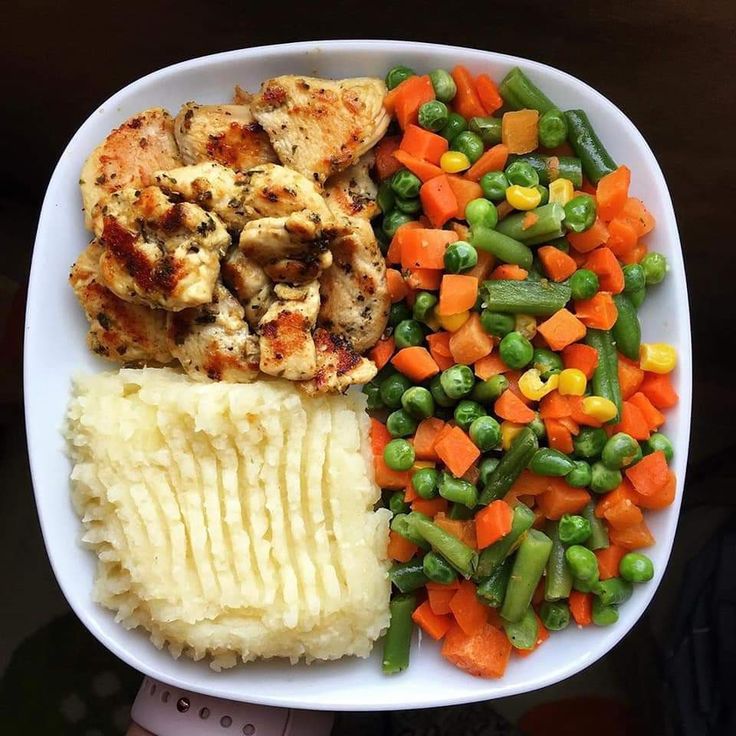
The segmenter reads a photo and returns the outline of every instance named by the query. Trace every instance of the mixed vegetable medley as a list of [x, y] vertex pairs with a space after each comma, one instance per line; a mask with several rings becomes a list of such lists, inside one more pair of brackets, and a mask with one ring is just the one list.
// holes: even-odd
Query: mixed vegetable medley
[[610, 626], [635, 588], [655, 576], [652, 561], [639, 551], [655, 543], [643, 513], [671, 505], [676, 489], [671, 442], [660, 430], [677, 398], [671, 379], [677, 352], [669, 343], [642, 343], [637, 309], [668, 271], [665, 256], [647, 250], [645, 237], [656, 224], [642, 201], [629, 195], [630, 169], [611, 160], [583, 110], [561, 111], [518, 67], [497, 84], [486, 73], [474, 77], [463, 66], [422, 75], [402, 65], [388, 71], [386, 107], [395, 122], [375, 150], [382, 217], [375, 229], [386, 256], [392, 304], [388, 331], [370, 353], [380, 372], [364, 389], [372, 416], [372, 440], [376, 479], [393, 514], [389, 547], [392, 585], [391, 624], [384, 643], [383, 670], [392, 674], [407, 668], [413, 626], [442, 643], [442, 654], [459, 668], [483, 677], [502, 677], [512, 652], [524, 657], [568, 624]]

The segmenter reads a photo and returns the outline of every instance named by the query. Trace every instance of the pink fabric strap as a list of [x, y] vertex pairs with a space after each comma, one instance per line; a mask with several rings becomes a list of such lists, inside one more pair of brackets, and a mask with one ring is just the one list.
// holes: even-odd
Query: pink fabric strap
[[333, 721], [332, 713], [277, 708], [231, 701], [202, 695], [167, 685], [146, 677], [139, 691], [133, 706], [131, 715], [134, 722], [158, 736], [329, 736]]

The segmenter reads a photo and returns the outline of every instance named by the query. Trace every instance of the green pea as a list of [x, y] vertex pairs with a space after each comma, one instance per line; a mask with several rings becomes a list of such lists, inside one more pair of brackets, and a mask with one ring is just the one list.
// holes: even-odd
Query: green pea
[[503, 337], [499, 345], [499, 354], [503, 362], [513, 370], [520, 370], [530, 363], [533, 357], [534, 349], [530, 341], [518, 331], [512, 331]]
[[433, 468], [421, 468], [414, 473], [412, 477], [412, 485], [419, 496], [425, 499], [431, 499], [436, 497], [438, 493], [439, 472]]
[[540, 377], [544, 380], [549, 379], [552, 375], [560, 373], [564, 368], [564, 364], [560, 356], [552, 351], [544, 348], [535, 348], [533, 352], [532, 363], [533, 368], [539, 371]]
[[590, 537], [592, 530], [592, 526], [589, 520], [584, 517], [579, 515], [563, 514], [558, 525], [558, 532], [560, 541], [566, 545], [581, 545]]
[[561, 601], [550, 602], [545, 600], [540, 607], [540, 617], [544, 625], [548, 630], [555, 631], [559, 631], [564, 629], [569, 625], [571, 617], [569, 607], [565, 602]]
[[455, 406], [456, 400], [450, 397], [445, 391], [442, 385], [442, 377], [440, 373], [431, 379], [429, 386], [430, 391], [433, 397], [435, 402], [439, 407], [450, 408]]
[[494, 448], [499, 444], [501, 437], [501, 432], [500, 425], [496, 419], [485, 414], [474, 419], [469, 428], [469, 433], [471, 439], [481, 452], [485, 452]]
[[416, 419], [424, 419], [432, 416], [434, 412], [434, 400], [430, 391], [426, 388], [419, 386], [415, 386], [408, 389], [401, 397], [401, 404], [403, 408], [408, 414]]
[[549, 202], [549, 190], [545, 185], [539, 184], [534, 187], [539, 193], [541, 198], [538, 206], [543, 206]]
[[489, 405], [495, 401], [509, 386], [509, 380], [502, 374], [498, 374], [484, 381], [480, 381], [476, 383], [471, 394], [472, 399], [480, 403]]
[[640, 264], [645, 273], [646, 286], [649, 286], [658, 284], [663, 281], [666, 275], [668, 264], [665, 256], [659, 253], [651, 252], [645, 255]]
[[613, 577], [598, 583], [594, 591], [604, 606], [619, 605], [627, 601], [631, 596], [633, 592], [633, 587], [631, 583], [619, 577]]
[[622, 578], [632, 583], [641, 583], [646, 582], [652, 579], [654, 575], [654, 566], [652, 560], [644, 554], [633, 552], [628, 552], [621, 560], [619, 567], [619, 571]]
[[542, 146], [548, 148], [555, 148], [561, 145], [567, 139], [568, 128], [566, 118], [560, 110], [555, 108], [547, 110], [539, 119], [538, 124], [538, 129], [539, 141]]
[[451, 112], [448, 116], [448, 120], [444, 128], [439, 133], [450, 142], [451, 142], [461, 133], [467, 130], [467, 122], [463, 116], [455, 112]]
[[399, 210], [394, 210], [384, 216], [382, 226], [384, 234], [390, 238], [392, 238], [395, 234], [397, 229], [403, 225], [413, 221], [413, 219], [410, 215]]
[[599, 457], [608, 439], [606, 432], [601, 428], [581, 427], [579, 434], [573, 438], [573, 442], [575, 454], [580, 457], [590, 459]]
[[427, 578], [434, 582], [447, 585], [456, 581], [457, 577], [457, 573], [453, 567], [440, 555], [434, 551], [430, 551], [423, 557], [423, 571]]
[[674, 449], [672, 443], [667, 436], [658, 432], [651, 435], [650, 438], [643, 443], [643, 454], [648, 455], [659, 450], [663, 452], [668, 463], [672, 461], [674, 454]]
[[552, 448], [539, 448], [532, 457], [529, 466], [530, 470], [539, 475], [555, 477], [563, 477], [569, 473], [574, 467], [574, 461], [563, 453]]
[[385, 79], [386, 87], [391, 90], [410, 77], [416, 74], [411, 68], [403, 65], [399, 65], [391, 68], [388, 72]]
[[454, 418], [458, 426], [465, 431], [468, 431], [472, 423], [480, 417], [486, 416], [487, 412], [481, 404], [471, 400], [463, 399], [456, 406], [454, 412]]
[[471, 269], [477, 264], [478, 256], [476, 249], [470, 243], [460, 240], [449, 244], [445, 250], [444, 259], [445, 270], [450, 273], [456, 274]]
[[584, 581], [574, 578], [573, 581], [573, 589], [579, 592], [586, 593], [593, 593], [598, 582], [597, 578], [591, 581]]
[[471, 118], [468, 124], [469, 130], [479, 135], [483, 141], [484, 145], [491, 146], [501, 142], [502, 126], [502, 122], [499, 118], [495, 118], [491, 116], [477, 116]]
[[643, 268], [639, 263], [625, 265], [622, 270], [624, 277], [624, 293], [630, 294], [644, 288], [646, 285], [646, 274]]
[[405, 471], [410, 469], [415, 461], [415, 453], [411, 444], [406, 439], [393, 439], [384, 447], [384, 461], [389, 468], [396, 471]]
[[464, 153], [467, 157], [471, 164], [476, 162], [484, 152], [484, 145], [482, 140], [478, 134], [465, 130], [454, 137], [450, 143], [450, 149]]
[[388, 502], [388, 508], [394, 516], [398, 514], [404, 514], [410, 512], [410, 505], [406, 503], [403, 491], [395, 491], [390, 496]]
[[613, 490], [621, 484], [623, 478], [621, 472], [617, 470], [609, 468], [601, 462], [597, 461], [592, 465], [591, 472], [591, 481], [589, 485], [590, 489], [596, 493], [604, 493]]
[[388, 416], [386, 422], [386, 426], [392, 437], [405, 437], [415, 433], [417, 426], [417, 422], [408, 412], [403, 409], [397, 409]]
[[631, 436], [623, 432], [619, 432], [611, 436], [607, 441], [603, 449], [601, 456], [601, 460], [606, 467], [612, 470], [617, 470], [631, 466], [638, 455], [641, 451], [638, 442]]
[[576, 300], [590, 299], [599, 291], [599, 280], [597, 274], [588, 269], [582, 268], [574, 272], [571, 277], [569, 282], [572, 298]]
[[451, 75], [445, 69], [434, 69], [429, 75], [437, 100], [446, 103], [450, 102], [455, 96], [457, 91], [456, 85]]
[[546, 430], [544, 422], [541, 418], [538, 413], [537, 413], [534, 419], [526, 425], [532, 430], [532, 431], [539, 440], [545, 439], [546, 434]]
[[513, 331], [515, 326], [515, 320], [514, 315], [492, 311], [488, 309], [484, 309], [480, 317], [481, 325], [486, 332], [497, 337], [503, 337]]
[[405, 199], [410, 199], [418, 197], [422, 182], [416, 175], [406, 169], [402, 169], [393, 174], [390, 180], [390, 184], [391, 188], [396, 195]]
[[479, 466], [479, 481], [481, 486], [487, 485], [489, 478], [500, 462], [500, 458], [496, 457], [486, 457], [481, 462]]
[[521, 160], [516, 160], [507, 166], [504, 173], [508, 181], [511, 185], [517, 185], [525, 187], [533, 187], [539, 184], [539, 177], [538, 173], [528, 162]]
[[412, 318], [412, 309], [404, 302], [402, 301], [391, 305], [389, 312], [389, 317], [388, 322], [390, 326], [395, 327], [401, 322]]
[[441, 100], [433, 100], [425, 103], [420, 106], [418, 112], [418, 119], [419, 125], [423, 128], [433, 132], [439, 132], [447, 123], [449, 112], [447, 106]]
[[367, 409], [370, 411], [379, 409], [385, 407], [382, 398], [381, 399], [380, 385], [372, 381], [365, 384], [362, 389], [362, 393], [366, 395], [367, 399]]
[[376, 200], [379, 207], [384, 215], [393, 210], [395, 203], [395, 194], [390, 184], [390, 181], [382, 181], [378, 188]]
[[449, 501], [461, 504], [469, 508], [475, 507], [478, 502], [478, 492], [476, 486], [461, 478], [455, 478], [448, 473], [444, 472], [440, 475], [439, 488], [439, 495]]
[[574, 197], [569, 202], [564, 205], [565, 215], [564, 224], [567, 229], [577, 233], [583, 232], [591, 227], [595, 221], [596, 217], [596, 205], [595, 200], [591, 195], [584, 194]]
[[396, 209], [407, 214], [418, 214], [422, 209], [420, 198], [408, 199], [404, 199], [400, 197], [396, 197], [395, 204]]
[[505, 194], [506, 190], [509, 186], [508, 180], [503, 172], [499, 171], [493, 171], [487, 173], [482, 176], [479, 183], [483, 192], [484, 197], [492, 201], [501, 201], [505, 199]]
[[576, 579], [588, 584], [597, 582], [599, 578], [598, 562], [594, 553], [586, 547], [576, 544], [567, 548], [565, 552], [565, 558], [573, 575]]
[[495, 205], [487, 199], [483, 198], [478, 198], [469, 202], [465, 209], [465, 218], [471, 227], [481, 226], [491, 229], [495, 228], [498, 221], [498, 215]]
[[467, 365], [455, 365], [443, 371], [440, 375], [440, 379], [441, 385], [449, 399], [460, 399], [467, 395], [472, 391], [475, 381], [472, 370]]
[[586, 462], [582, 460], [577, 460], [573, 462], [575, 466], [566, 477], [566, 482], [571, 486], [577, 488], [584, 488], [588, 486], [592, 479], [592, 473], [591, 466]]
[[424, 341], [424, 333], [420, 323], [412, 319], [401, 321], [394, 329], [394, 338], [397, 349], [402, 349], [408, 347], [421, 345]]
[[401, 405], [401, 398], [404, 392], [409, 389], [412, 385], [408, 378], [398, 373], [389, 376], [380, 383], [380, 396], [385, 406], [392, 409], [398, 409]]
[[617, 609], [613, 606], [604, 606], [598, 597], [594, 597], [592, 605], [592, 620], [595, 625], [600, 626], [608, 626], [617, 623], [619, 616]]
[[641, 305], [644, 301], [646, 297], [647, 291], [645, 287], [641, 287], [643, 288], [628, 293], [628, 296], [634, 308], [638, 310]]
[[416, 294], [415, 301], [413, 308], [413, 318], [418, 321], [425, 323], [431, 318], [433, 310], [438, 301], [438, 297], [430, 292], [423, 291]]

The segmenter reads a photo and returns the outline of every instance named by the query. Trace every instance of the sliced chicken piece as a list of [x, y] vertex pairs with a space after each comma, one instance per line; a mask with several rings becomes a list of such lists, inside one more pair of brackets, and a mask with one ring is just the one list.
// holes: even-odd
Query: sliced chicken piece
[[113, 194], [102, 209], [102, 228], [99, 240], [104, 247], [100, 262], [101, 281], [120, 298], [152, 307], [175, 311], [211, 302], [220, 266], [219, 262], [231, 241], [225, 226], [217, 216], [192, 203], [182, 202], [172, 203], [158, 187], [152, 186], [141, 190], [127, 188]]
[[291, 287], [284, 284], [275, 285], [276, 301], [269, 307], [260, 322], [260, 368], [263, 373], [292, 380], [306, 380], [315, 376], [317, 369], [315, 346], [311, 332], [315, 324], [319, 308], [319, 283], [315, 281], [300, 287]]
[[318, 328], [314, 331], [313, 338], [316, 347], [317, 371], [313, 379], [299, 383], [299, 388], [307, 394], [313, 396], [323, 393], [344, 392], [352, 385], [366, 383], [373, 379], [377, 372], [375, 364], [371, 361], [362, 357], [355, 351], [348, 338], [332, 334], [322, 328]]
[[181, 363], [187, 374], [194, 379], [244, 383], [253, 382], [258, 376], [259, 355], [258, 350], [258, 338], [252, 333], [244, 319], [243, 307], [225, 287], [218, 283], [215, 289], [212, 302], [195, 309], [189, 309], [168, 315], [168, 332], [172, 347], [172, 353]]
[[100, 280], [99, 262], [104, 249], [98, 242], [93, 241], [80, 255], [71, 270], [70, 283], [90, 323], [87, 340], [91, 351], [116, 363], [150, 363], [167, 364], [173, 361], [166, 329], [166, 313], [122, 300], [105, 287]]
[[224, 283], [237, 297], [245, 309], [245, 317], [251, 327], [255, 328], [274, 300], [273, 284], [263, 269], [235, 246], [221, 264], [221, 272]]
[[324, 198], [335, 216], [343, 215], [370, 220], [379, 214], [380, 210], [376, 202], [377, 194], [377, 187], [370, 175], [370, 170], [374, 163], [374, 156], [372, 152], [367, 152], [357, 163], [332, 177], [326, 182]]
[[364, 220], [356, 218], [342, 218], [344, 233], [336, 238], [331, 245], [333, 265], [321, 275], [321, 307], [318, 322], [333, 334], [347, 336], [357, 352], [362, 353], [375, 344], [384, 332], [387, 323], [390, 305], [390, 298], [387, 287], [385, 262], [370, 224]]
[[182, 106], [174, 122], [174, 133], [185, 164], [194, 164], [207, 161], [214, 161], [237, 170], [244, 170], [260, 164], [279, 161], [270, 143], [268, 136], [254, 118], [249, 105], [245, 104], [235, 105], [199, 105], [193, 102], [189, 102]]
[[98, 205], [105, 202], [111, 194], [127, 186], [144, 187], [153, 183], [154, 172], [179, 166], [181, 161], [174, 134], [174, 120], [163, 108], [152, 108], [136, 115], [111, 132], [86, 160], [81, 173], [80, 182], [85, 218], [85, 224], [88, 229], [93, 230], [93, 220]]
[[254, 116], [266, 131], [282, 163], [323, 184], [327, 178], [353, 164], [381, 138], [387, 129], [390, 118], [383, 105], [386, 89], [382, 80], [375, 78], [355, 78], [336, 81], [309, 77], [281, 76], [264, 82], [259, 93], [254, 96], [251, 103]]

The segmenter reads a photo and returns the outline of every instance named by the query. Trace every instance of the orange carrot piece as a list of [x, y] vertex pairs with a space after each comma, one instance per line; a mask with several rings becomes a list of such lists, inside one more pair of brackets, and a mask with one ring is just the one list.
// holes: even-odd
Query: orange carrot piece
[[582, 371], [589, 381], [591, 379], [598, 365], [598, 354], [596, 349], [583, 343], [575, 343], [566, 347], [562, 352], [562, 357], [565, 368], [575, 368]]
[[407, 562], [415, 555], [418, 550], [417, 546], [399, 534], [393, 531], [389, 531], [389, 539], [387, 553], [389, 558], [398, 562]]
[[449, 347], [452, 357], [456, 363], [470, 365], [491, 353], [493, 346], [493, 338], [482, 328], [479, 313], [473, 312], [468, 320], [455, 332], [451, 336], [449, 340]]
[[641, 261], [648, 252], [647, 245], [640, 241], [635, 246], [633, 249], [619, 256], [620, 259], [624, 265], [637, 264], [641, 262]]
[[568, 427], [563, 423], [561, 419], [545, 419], [544, 422], [548, 443], [550, 447], [564, 453], [571, 453], [574, 447], [572, 437], [572, 433]]
[[554, 488], [558, 487], [560, 483], [564, 486], [566, 486], [563, 480], [552, 476], [542, 476], [526, 469], [524, 469], [508, 491], [518, 497], [525, 496], [536, 496]]
[[665, 409], [674, 407], [677, 403], [679, 398], [671, 383], [671, 374], [658, 374], [646, 372], [641, 385], [640, 390], [651, 402], [657, 409]]
[[583, 489], [573, 488], [569, 486], [563, 482], [547, 491], [537, 496], [537, 506], [547, 519], [556, 520], [560, 519], [563, 514], [568, 513], [576, 513], [582, 509], [590, 500], [590, 494]]
[[453, 427], [447, 434], [435, 443], [435, 452], [455, 477], [462, 477], [480, 456], [480, 451], [463, 430], [458, 427]]
[[385, 447], [391, 440], [392, 436], [385, 425], [385, 424], [372, 417], [371, 422], [370, 434], [372, 454], [375, 456], [378, 455], [382, 455]]
[[416, 124], [418, 120], [418, 111], [422, 104], [435, 99], [434, 89], [428, 75], [411, 77], [404, 81], [399, 92], [393, 101], [393, 105], [395, 116], [401, 128], [405, 130], [409, 124]]
[[433, 227], [440, 228], [450, 219], [459, 215], [458, 202], [452, 189], [447, 175], [443, 173], [424, 183], [420, 190], [420, 198], [423, 210]]
[[577, 270], [577, 266], [575, 262], [570, 256], [554, 246], [547, 245], [537, 249], [537, 253], [548, 277], [553, 281], [560, 282], [568, 278]]
[[387, 466], [382, 453], [374, 456], [374, 472], [376, 484], [383, 489], [398, 490], [404, 489], [410, 481], [409, 474], [407, 471], [396, 471], [391, 469]]
[[528, 153], [536, 149], [538, 145], [538, 128], [539, 114], [537, 110], [523, 109], [504, 113], [502, 120], [502, 141], [507, 147], [510, 154], [521, 154]]
[[472, 276], [478, 279], [479, 283], [487, 279], [492, 271], [495, 264], [495, 259], [493, 255], [485, 251], [479, 250], [477, 252], [478, 260], [477, 264], [471, 269], [465, 272], [465, 275]]
[[429, 499], [418, 498], [411, 502], [411, 506], [412, 510], [422, 513], [431, 518], [433, 518], [438, 514], [447, 512], [449, 507], [448, 502], [443, 498], [437, 497], [439, 498]]
[[608, 223], [608, 227], [609, 237], [606, 245], [617, 257], [622, 258], [631, 253], [637, 245], [637, 237], [636, 228], [627, 220], [620, 218], [615, 218]]
[[597, 186], [596, 193], [597, 213], [606, 222], [612, 220], [623, 208], [628, 198], [628, 190], [630, 185], [631, 173], [630, 169], [624, 165], [601, 178]]
[[592, 595], [589, 593], [583, 593], [573, 590], [571, 592], [568, 600], [571, 614], [573, 618], [578, 626], [589, 626], [592, 622]]
[[441, 156], [449, 149], [449, 143], [447, 139], [430, 131], [424, 129], [414, 124], [409, 124], [406, 128], [400, 146], [402, 150], [415, 157], [429, 162], [435, 165], [439, 165]]
[[482, 380], [486, 380], [492, 376], [508, 372], [510, 369], [503, 361], [498, 353], [493, 353], [481, 359], [474, 364], [474, 371], [476, 376]]
[[392, 303], [396, 303], [401, 301], [406, 297], [407, 291], [407, 286], [400, 272], [397, 269], [389, 268], [386, 271], [386, 277], [389, 294]]
[[424, 268], [413, 268], [409, 270], [406, 280], [407, 287], [413, 290], [430, 291], [435, 291], [439, 289], [442, 277], [442, 273], [440, 270]]
[[610, 507], [604, 512], [604, 517], [609, 523], [612, 528], [619, 530], [638, 525], [643, 521], [643, 515], [640, 509], [630, 499], [625, 499]]
[[476, 514], [475, 523], [477, 545], [479, 549], [484, 549], [508, 534], [511, 530], [513, 513], [511, 506], [503, 500], [496, 500]]
[[490, 280], [513, 280], [524, 281], [528, 276], [528, 271], [515, 264], [501, 264], [493, 270], [490, 276]]
[[401, 168], [401, 163], [392, 154], [398, 149], [400, 144], [400, 140], [399, 136], [386, 136], [379, 141], [374, 150], [375, 152], [375, 167], [378, 178], [382, 181], [388, 178]]
[[395, 351], [395, 342], [393, 337], [381, 338], [368, 353], [370, 359], [375, 363], [378, 370], [381, 370], [388, 362]]
[[401, 266], [406, 269], [429, 269], [440, 270], [444, 269], [444, 256], [447, 245], [459, 239], [455, 232], [446, 230], [422, 228], [420, 227], [401, 232]]
[[424, 601], [412, 612], [412, 620], [427, 634], [436, 641], [442, 639], [450, 628], [452, 624], [452, 618], [448, 615], [437, 615], [432, 609], [429, 601]]
[[607, 247], [603, 246], [591, 252], [586, 262], [586, 267], [596, 273], [599, 279], [600, 287], [601, 291], [607, 291], [615, 294], [622, 292], [624, 285], [624, 278], [622, 269], [620, 264], [613, 252]]
[[569, 397], [561, 395], [557, 390], [553, 390], [543, 398], [540, 403], [540, 417], [543, 419], [558, 419], [571, 416], [572, 409], [571, 409]]
[[552, 350], [559, 351], [571, 344], [585, 337], [587, 331], [585, 325], [570, 312], [564, 308], [555, 313], [538, 327], [538, 331], [545, 339]]
[[445, 426], [445, 422], [438, 418], [432, 416], [421, 421], [418, 426], [414, 436], [414, 447], [416, 458], [420, 460], [437, 460], [438, 458], [434, 446], [436, 440], [440, 432]]
[[448, 175], [448, 181], [458, 204], [457, 212], [459, 217], [464, 217], [466, 206], [471, 201], [482, 197], [482, 190], [479, 184], [473, 181], [454, 175]]
[[575, 314], [577, 318], [581, 320], [586, 327], [604, 330], [610, 330], [614, 325], [618, 316], [618, 310], [614, 301], [610, 293], [600, 291], [591, 298], [583, 300], [579, 300], [575, 301]]
[[506, 389], [495, 402], [494, 407], [494, 413], [501, 418], [519, 424], [527, 424], [535, 419], [535, 412], [525, 405], [515, 393], [511, 389]]
[[450, 603], [450, 607], [457, 623], [466, 635], [471, 636], [483, 628], [487, 622], [487, 607], [480, 602], [476, 594], [476, 585], [469, 581], [463, 579], [458, 590]]
[[401, 149], [397, 149], [393, 153], [394, 158], [404, 167], [416, 175], [421, 181], [425, 182], [443, 173], [442, 169], [438, 166], [422, 159], [413, 156]]
[[580, 253], [586, 253], [601, 245], [605, 244], [609, 237], [608, 229], [601, 219], [597, 218], [594, 224], [588, 229], [580, 233], [568, 232], [566, 236], [572, 247]]
[[512, 649], [512, 645], [505, 633], [489, 623], [487, 623], [472, 636], [466, 635], [458, 624], [453, 625], [445, 636], [441, 652], [443, 657], [460, 669], [479, 677], [498, 679], [502, 677], [506, 670]]
[[457, 91], [452, 103], [454, 110], [467, 119], [478, 116], [482, 116], [486, 114], [484, 108], [479, 99], [473, 79], [468, 69], [463, 66], [458, 65], [453, 69], [451, 73], [456, 85]]
[[441, 281], [438, 305], [436, 309], [438, 315], [455, 315], [470, 309], [476, 304], [478, 292], [478, 280], [474, 277], [461, 274], [444, 274]]
[[464, 176], [473, 181], [479, 181], [484, 174], [493, 171], [501, 171], [505, 168], [509, 153], [508, 147], [502, 143], [497, 144], [486, 151], [482, 155], [468, 170]]
[[497, 86], [490, 76], [486, 74], [481, 74], [476, 77], [475, 86], [478, 97], [484, 109], [486, 115], [491, 115], [503, 106], [503, 100]]
[[654, 218], [646, 208], [641, 200], [637, 198], [629, 197], [623, 207], [618, 216], [631, 224], [634, 228], [638, 237], [640, 238], [649, 233], [655, 226], [655, 222]]
[[570, 417], [562, 417], [557, 420], [560, 424], [564, 426], [573, 436], [577, 436], [580, 432], [580, 428], [577, 422]]
[[475, 524], [473, 520], [456, 520], [448, 518], [445, 513], [438, 513], [434, 519], [435, 524], [472, 549], [477, 549], [477, 542]]
[[650, 431], [655, 431], [665, 423], [665, 417], [651, 402], [642, 392], [636, 392], [629, 399], [629, 403], [635, 405], [641, 412], [645, 420]]
[[421, 229], [421, 226], [418, 222], [412, 221], [400, 226], [396, 231], [389, 246], [386, 256], [386, 260], [388, 264], [397, 264], [401, 263], [402, 259], [403, 241], [407, 234], [412, 230]]
[[610, 542], [628, 550], [633, 550], [648, 547], [653, 545], [655, 540], [645, 521], [642, 520], [639, 525], [628, 526], [621, 529], [617, 529], [613, 527], [609, 527], [609, 538]]
[[431, 587], [427, 584], [427, 590], [428, 602], [432, 612], [439, 616], [451, 613], [450, 603], [457, 591], [457, 587], [443, 586], [435, 584]]
[[425, 347], [411, 346], [401, 350], [390, 360], [396, 369], [416, 383], [420, 383], [425, 380], [439, 373], [439, 368]]
[[672, 504], [675, 500], [677, 485], [677, 481], [675, 473], [670, 470], [667, 480], [664, 485], [652, 494], [646, 496], [638, 493], [632, 488], [631, 492], [631, 496], [635, 503], [642, 508], [653, 510], [658, 510], [666, 507]]
[[649, 438], [650, 434], [649, 424], [638, 406], [630, 401], [624, 400], [622, 406], [620, 421], [612, 427], [612, 433], [624, 432], [637, 440], [645, 440]]
[[653, 495], [669, 481], [669, 470], [664, 452], [660, 450], [646, 456], [636, 464], [626, 469], [625, 474], [637, 492], [644, 496]]
[[426, 339], [428, 344], [430, 353], [442, 371], [452, 366], [455, 362], [450, 351], [450, 345], [451, 333], [442, 331], [442, 332], [428, 334]]
[[640, 369], [638, 363], [631, 360], [623, 355], [619, 354], [618, 359], [618, 377], [623, 399], [625, 400], [629, 398], [638, 391], [644, 379], [644, 371]]
[[599, 575], [600, 580], [605, 580], [619, 576], [619, 571], [620, 561], [626, 553], [625, 549], [614, 544], [610, 544], [607, 548], [596, 550], [595, 554], [598, 561]]
[[607, 511], [623, 501], [627, 501], [636, 502], [636, 494], [630, 482], [626, 478], [613, 490], [600, 496], [595, 506], [594, 514], [599, 518], [604, 518]]

